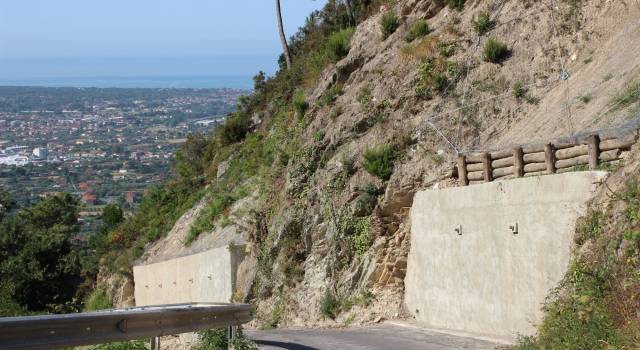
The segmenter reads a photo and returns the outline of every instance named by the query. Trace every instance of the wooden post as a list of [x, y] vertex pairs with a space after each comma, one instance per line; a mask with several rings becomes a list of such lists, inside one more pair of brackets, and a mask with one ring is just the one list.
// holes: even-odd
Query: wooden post
[[555, 152], [555, 148], [552, 143], [548, 143], [544, 145], [545, 155], [545, 160], [548, 174], [552, 174], [556, 173], [556, 168], [555, 164], [556, 160]]
[[517, 177], [523, 177], [524, 175], [524, 167], [523, 152], [522, 147], [517, 147], [513, 148], [513, 154], [514, 164], [513, 168], [514, 174]]
[[600, 146], [599, 148], [600, 140], [599, 135], [596, 134], [589, 136], [588, 140], [589, 164], [589, 170], [597, 170], [599, 164], [600, 152]]
[[468, 177], [467, 170], [466, 156], [463, 154], [459, 154], [458, 157], [458, 173], [460, 184], [461, 185], [466, 187], [469, 183]]
[[493, 181], [492, 167], [491, 163], [492, 161], [491, 154], [489, 153], [484, 153], [482, 156], [483, 166], [483, 170], [484, 178], [485, 182], [489, 182]]

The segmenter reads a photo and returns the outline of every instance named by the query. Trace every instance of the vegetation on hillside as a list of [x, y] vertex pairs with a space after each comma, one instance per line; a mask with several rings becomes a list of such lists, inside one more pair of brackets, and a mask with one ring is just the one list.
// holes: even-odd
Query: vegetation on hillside
[[533, 349], [636, 349], [640, 341], [640, 320], [637, 313], [640, 307], [640, 184], [636, 178], [628, 181], [623, 189], [614, 195], [615, 201], [608, 208], [593, 208], [579, 222], [575, 238], [577, 249], [564, 280], [552, 293], [544, 307], [545, 317], [538, 330], [538, 336], [523, 338], [514, 349], [528, 350]]
[[[72, 239], [78, 231], [77, 202], [73, 197], [67, 194], [60, 194], [44, 199], [32, 207], [24, 208], [14, 214], [6, 213], [0, 217], [0, 316], [12, 316], [28, 313], [75, 311], [79, 309], [83, 291], [80, 287], [84, 281], [83, 271], [84, 252], [72, 244]], [[2, 208], [11, 209], [11, 201], [2, 190]]]

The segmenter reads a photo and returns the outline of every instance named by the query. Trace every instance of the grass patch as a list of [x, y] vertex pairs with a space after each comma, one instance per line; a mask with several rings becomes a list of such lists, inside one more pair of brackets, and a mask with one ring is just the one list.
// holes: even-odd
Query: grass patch
[[349, 45], [352, 37], [355, 30], [354, 28], [348, 28], [335, 32], [330, 35], [325, 44], [325, 49], [326, 54], [330, 61], [335, 62], [341, 59], [346, 56], [349, 52], [350, 47]]
[[610, 104], [612, 107], [612, 111], [622, 109], [640, 101], [640, 81], [629, 84], [626, 88], [625, 88], [613, 97]]
[[450, 8], [456, 10], [461, 11], [464, 7], [466, 0], [446, 0], [446, 2], [449, 7]]
[[578, 100], [585, 104], [588, 104], [593, 98], [594, 97], [590, 94], [585, 94], [578, 97]]
[[107, 294], [105, 288], [96, 288], [88, 297], [85, 303], [85, 311], [93, 311], [109, 309], [113, 307], [111, 300]]
[[292, 104], [295, 112], [298, 117], [299, 118], [303, 118], [309, 106], [307, 102], [306, 103], [306, 98], [303, 90], [297, 90], [293, 96], [292, 100]]
[[393, 11], [389, 11], [384, 13], [380, 20], [381, 29], [382, 35], [383, 40], [385, 40], [392, 34], [396, 31], [400, 24], [398, 16]]
[[394, 147], [388, 144], [384, 144], [368, 149], [364, 152], [362, 165], [367, 172], [384, 180], [388, 180], [393, 172], [394, 162], [397, 157], [397, 152]]
[[122, 342], [118, 342], [96, 345], [88, 347], [89, 350], [147, 350], [147, 345], [148, 341], [144, 340], [136, 340], [132, 341]]
[[434, 93], [445, 95], [448, 89], [452, 84], [458, 73], [458, 67], [456, 62], [450, 61], [440, 58], [426, 58], [419, 67], [419, 78], [414, 89], [416, 97], [423, 99], [428, 99], [432, 98]]
[[425, 36], [429, 33], [430, 29], [428, 23], [424, 20], [421, 19], [414, 22], [409, 29], [405, 36], [405, 40], [408, 42], [411, 42], [417, 39]]
[[485, 43], [483, 53], [483, 58], [486, 62], [497, 63], [501, 63], [509, 57], [511, 53], [506, 44], [501, 42], [494, 38], [489, 38], [487, 42]]
[[334, 85], [330, 88], [326, 90], [320, 98], [319, 97], [318, 104], [321, 106], [329, 106], [331, 105], [336, 101], [338, 97], [344, 93], [341, 86], [336, 84], [337, 85]]
[[[350, 310], [355, 305], [363, 307], [370, 305], [373, 296], [368, 290], [361, 290], [356, 294], [350, 297], [341, 295], [337, 295], [331, 291], [327, 290], [321, 301], [320, 312], [325, 318], [335, 319], [339, 314]], [[352, 315], [349, 319], [352, 321], [347, 320], [346, 323], [350, 323], [354, 320]]]
[[479, 35], [483, 35], [495, 27], [495, 21], [492, 20], [489, 13], [485, 11], [481, 11], [478, 15], [473, 17], [472, 21], [472, 25], [474, 29]]
[[192, 347], [193, 350], [227, 350], [231, 348], [238, 350], [257, 350], [258, 348], [254, 342], [245, 337], [240, 329], [237, 330], [235, 339], [229, 345], [228, 333], [226, 329], [215, 329], [211, 330], [206, 330], [198, 333], [200, 341], [196, 346]]

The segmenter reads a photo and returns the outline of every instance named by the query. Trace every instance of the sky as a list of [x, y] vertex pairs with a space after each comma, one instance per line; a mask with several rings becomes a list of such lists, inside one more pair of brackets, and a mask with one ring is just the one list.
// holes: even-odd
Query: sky
[[[272, 75], [276, 68], [276, 60], [281, 51], [275, 13], [275, 2], [270, 0], [0, 0], [0, 80], [63, 77], [114, 76], [251, 75], [262, 69]], [[323, 6], [326, 0], [281, 0], [285, 27], [288, 36], [294, 33], [304, 22], [307, 15]]]

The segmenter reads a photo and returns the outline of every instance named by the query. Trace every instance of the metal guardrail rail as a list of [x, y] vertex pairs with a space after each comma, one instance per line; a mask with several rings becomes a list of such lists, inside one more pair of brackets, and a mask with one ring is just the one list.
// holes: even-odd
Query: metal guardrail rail
[[141, 307], [72, 314], [14, 317], [0, 318], [0, 349], [52, 349], [156, 337], [216, 328], [223, 328], [240, 325], [251, 320], [252, 306], [245, 304], [196, 303], [198, 304], [181, 304]]

